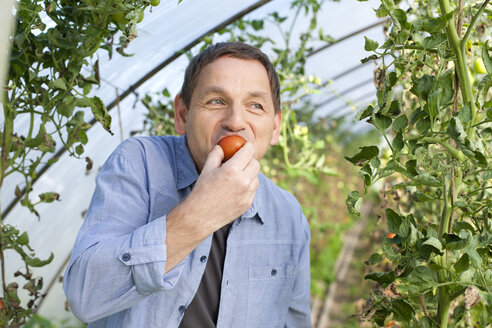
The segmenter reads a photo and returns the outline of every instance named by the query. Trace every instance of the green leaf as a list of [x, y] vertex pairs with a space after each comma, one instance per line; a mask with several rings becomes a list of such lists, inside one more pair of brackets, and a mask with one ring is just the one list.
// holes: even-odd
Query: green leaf
[[447, 24], [448, 21], [453, 17], [454, 13], [455, 12], [451, 12], [447, 14], [446, 15], [435, 18], [429, 18], [415, 21], [413, 24], [414, 28], [418, 31], [422, 31], [427, 32], [432, 34], [434, 33], [441, 32], [446, 28]]
[[434, 48], [447, 41], [447, 35], [444, 33], [436, 33], [431, 35], [423, 40], [422, 45], [425, 49], [429, 49]]
[[442, 89], [438, 88], [439, 89], [434, 90], [429, 94], [428, 101], [428, 107], [430, 119], [430, 121], [433, 121], [436, 116], [438, 115], [440, 107]]
[[388, 116], [386, 116], [378, 113], [373, 116], [374, 124], [378, 130], [383, 131], [384, 131], [391, 126], [392, 122], [392, 119]]
[[26, 256], [24, 259], [25, 263], [29, 266], [34, 267], [40, 267], [44, 266], [48, 264], [53, 260], [55, 254], [51, 253], [48, 259], [44, 260], [40, 260], [39, 258]]
[[23, 232], [22, 234], [18, 236], [17, 240], [18, 244], [23, 245], [28, 245], [29, 243], [29, 238], [27, 232]]
[[397, 152], [401, 151], [404, 147], [405, 145], [403, 140], [403, 136], [401, 132], [398, 132], [396, 136], [394, 138], [392, 142], [392, 146], [395, 151]]
[[40, 146], [43, 142], [46, 134], [45, 125], [44, 123], [40, 125], [40, 128], [38, 132], [36, 137], [34, 138], [27, 139], [24, 143], [26, 147], [33, 148]]
[[488, 75], [492, 76], [492, 60], [488, 53], [488, 47], [489, 49], [488, 42], [490, 40], [487, 40], [482, 47], [482, 59], [484, 63], [484, 65], [488, 74]]
[[412, 181], [417, 185], [424, 185], [434, 187], [439, 187], [442, 185], [441, 181], [425, 172], [417, 175], [412, 178]]
[[92, 112], [97, 121], [101, 123], [106, 131], [108, 131], [112, 136], [113, 134], [114, 133], [110, 130], [111, 126], [111, 117], [108, 112], [106, 107], [102, 101], [101, 99], [96, 96], [92, 98], [92, 107], [91, 105]]
[[392, 272], [373, 272], [366, 275], [365, 275], [364, 279], [369, 280], [369, 279], [377, 282], [384, 286], [386, 286], [390, 284], [394, 281], [396, 277], [395, 272], [391, 271]]
[[[400, 101], [396, 100], [393, 100], [390, 105], [387, 112], [389, 114], [391, 114], [391, 116], [396, 116], [400, 114], [401, 112], [401, 105]], [[390, 76], [393, 76], [393, 74], [390, 74]], [[396, 73], [395, 76], [396, 78]]]
[[414, 317], [415, 311], [413, 307], [408, 303], [402, 299], [393, 299], [391, 309], [391, 313], [392, 311], [394, 315], [394, 319], [397, 321], [404, 322], [408, 322]]
[[75, 97], [73, 96], [68, 96], [63, 99], [63, 100], [57, 107], [57, 112], [63, 116], [65, 117], [69, 117], [72, 115], [76, 105]]
[[67, 90], [67, 87], [65, 81], [61, 78], [59, 78], [52, 82], [51, 86], [56, 89]]
[[414, 293], [422, 293], [433, 288], [437, 282], [434, 277], [434, 273], [426, 266], [418, 266], [408, 275], [406, 279], [412, 286]]
[[79, 107], [91, 107], [92, 101], [90, 98], [83, 97], [81, 98], [77, 98], [76, 101], [76, 106]]
[[362, 59], [361, 58], [361, 63], [363, 63], [363, 64], [368, 62], [372, 60], [375, 60], [379, 58], [379, 56], [375, 54], [372, 55], [367, 57], [366, 57]]
[[427, 101], [428, 96], [429, 92], [431, 89], [435, 79], [436, 78], [425, 73], [422, 77], [413, 82], [413, 85], [410, 91], [417, 96]]
[[46, 203], [50, 203], [56, 200], [59, 200], [60, 196], [58, 193], [52, 192], [46, 192], [41, 194], [40, 193], [39, 197], [41, 201]]
[[402, 217], [397, 213], [388, 207], [385, 211], [387, 220], [388, 230], [390, 232], [397, 234], [399, 233], [399, 229], [402, 222]]
[[377, 253], [373, 253], [367, 261], [367, 264], [370, 265], [374, 265], [379, 263], [383, 260], [383, 256], [381, 254]]
[[389, 11], [385, 8], [383, 4], [381, 4], [378, 9], [375, 10], [376, 16], [380, 18], [385, 17], [389, 15]]
[[409, 174], [405, 168], [399, 161], [398, 159], [393, 159], [395, 160], [390, 160], [387, 164], [386, 168], [391, 169], [389, 170], [394, 170], [406, 176], [410, 175]]
[[360, 121], [361, 120], [363, 119], [371, 116], [374, 110], [374, 107], [371, 105], [370, 105], [364, 109], [360, 110], [356, 115], [356, 119]]
[[360, 149], [359, 153], [358, 153], [352, 157], [345, 156], [345, 159], [356, 165], [360, 165], [360, 167], [364, 163], [379, 155], [379, 150], [377, 146], [366, 146], [358, 148]]
[[360, 210], [362, 202], [362, 198], [359, 193], [358, 191], [353, 191], [348, 194], [348, 195], [345, 202], [349, 213], [352, 215], [360, 215]]
[[83, 145], [80, 144], [76, 146], [75, 150], [78, 155], [80, 155], [84, 152], [84, 148]]
[[363, 178], [364, 182], [364, 185], [366, 188], [370, 186], [372, 182], [372, 170], [369, 164], [365, 164], [359, 171], [359, 175]]
[[446, 131], [451, 138], [456, 141], [457, 144], [461, 151], [469, 158], [482, 167], [488, 167], [487, 158], [477, 146], [474, 142], [470, 141], [464, 129], [459, 117], [452, 117]]
[[462, 230], [464, 229], [468, 230], [472, 233], [475, 233], [475, 230], [472, 225], [467, 222], [463, 221], [458, 221], [454, 223], [453, 228], [453, 232], [458, 233]]
[[469, 266], [470, 266], [469, 255], [466, 253], [464, 253], [460, 258], [453, 266], [456, 271], [457, 272], [459, 273], [468, 270]]
[[477, 235], [472, 235], [470, 231], [466, 230], [461, 230], [459, 234], [460, 238], [461, 238], [468, 241], [469, 242], [467, 246], [462, 250], [469, 255], [471, 262], [472, 265], [477, 268], [481, 266], [482, 264], [482, 259], [477, 250], [480, 246], [478, 239], [481, 236]]
[[471, 122], [472, 118], [471, 106], [470, 103], [466, 103], [459, 111], [458, 114], [459, 119], [464, 123]]
[[418, 202], [424, 202], [436, 199], [436, 198], [428, 194], [421, 191], [417, 191], [417, 192], [413, 194], [413, 199]]
[[431, 237], [421, 244], [424, 246], [426, 245], [434, 248], [439, 252], [433, 251], [436, 253], [442, 254], [443, 250], [442, 244], [441, 243], [438, 239], [434, 237]]
[[430, 117], [424, 117], [424, 118], [418, 121], [416, 125], [417, 131], [421, 134], [427, 134], [429, 131], [431, 127], [431, 122]]
[[257, 31], [263, 29], [264, 23], [264, 21], [262, 20], [252, 20], [251, 24], [254, 30]]
[[378, 47], [379, 46], [378, 42], [370, 39], [365, 36], [364, 37], [365, 41], [365, 45], [364, 46], [365, 51], [375, 51]]

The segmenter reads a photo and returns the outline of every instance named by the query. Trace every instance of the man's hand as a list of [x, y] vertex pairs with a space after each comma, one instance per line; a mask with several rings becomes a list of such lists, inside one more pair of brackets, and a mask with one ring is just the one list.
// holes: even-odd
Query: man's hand
[[255, 150], [252, 144], [247, 142], [233, 157], [221, 166], [223, 152], [220, 146], [215, 146], [208, 156], [200, 175], [193, 189], [186, 199], [169, 213], [167, 219], [166, 243], [167, 253], [166, 272], [175, 266], [203, 241], [209, 235], [235, 219], [245, 212], [251, 205], [259, 184], [258, 175], [260, 168], [259, 162], [255, 158]]
[[221, 162], [223, 157], [223, 152], [220, 146], [215, 146], [209, 155], [206, 161], [202, 171], [191, 194], [189, 195], [188, 200], [194, 203], [207, 218], [207, 222], [212, 225], [211, 229], [217, 230], [230, 222], [245, 212], [251, 206], [257, 189], [259, 184], [258, 175], [260, 168], [259, 162], [254, 157], [254, 146], [250, 143], [246, 143], [233, 157], [221, 166]]

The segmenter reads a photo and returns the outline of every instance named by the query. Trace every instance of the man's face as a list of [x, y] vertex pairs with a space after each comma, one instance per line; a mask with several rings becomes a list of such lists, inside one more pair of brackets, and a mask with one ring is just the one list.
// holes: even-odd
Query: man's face
[[259, 61], [234, 58], [225, 56], [219, 58], [202, 69], [191, 98], [190, 108], [186, 108], [178, 96], [175, 101], [175, 129], [180, 134], [186, 134], [189, 148], [199, 171], [203, 168], [206, 158], [214, 146], [224, 137], [230, 135], [239, 135], [254, 145], [256, 153], [254, 157], [258, 160], [264, 156], [270, 145], [274, 145], [278, 140], [281, 121], [281, 113], [275, 114], [268, 75], [263, 65]]

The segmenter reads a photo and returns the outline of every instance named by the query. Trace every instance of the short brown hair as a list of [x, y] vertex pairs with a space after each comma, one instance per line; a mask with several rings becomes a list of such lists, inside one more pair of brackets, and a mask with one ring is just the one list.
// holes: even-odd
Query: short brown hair
[[207, 48], [194, 57], [189, 64], [185, 72], [184, 80], [180, 94], [180, 96], [187, 109], [190, 106], [192, 94], [196, 86], [199, 75], [204, 67], [219, 58], [225, 56], [229, 56], [234, 58], [255, 60], [261, 63], [266, 69], [270, 84], [271, 92], [275, 113], [280, 112], [280, 85], [277, 73], [273, 65], [270, 61], [267, 55], [262, 52], [257, 48], [242, 42], [221, 42]]

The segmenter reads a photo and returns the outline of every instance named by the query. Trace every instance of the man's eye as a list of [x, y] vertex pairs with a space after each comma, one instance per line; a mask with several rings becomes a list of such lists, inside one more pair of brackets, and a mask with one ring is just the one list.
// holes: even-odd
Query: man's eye
[[213, 99], [211, 100], [207, 103], [214, 105], [221, 105], [225, 103], [222, 100], [218, 99]]
[[252, 108], [256, 110], [263, 110], [263, 106], [261, 104], [255, 103], [251, 105]]

